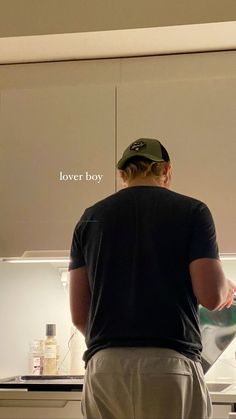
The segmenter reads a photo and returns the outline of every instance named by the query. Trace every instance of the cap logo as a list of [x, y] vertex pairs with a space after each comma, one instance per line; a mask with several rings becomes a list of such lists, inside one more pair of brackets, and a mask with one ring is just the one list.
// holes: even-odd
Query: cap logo
[[131, 144], [130, 149], [130, 150], [135, 151], [141, 151], [139, 150], [143, 148], [147, 145], [142, 141], [135, 141], [135, 142]]

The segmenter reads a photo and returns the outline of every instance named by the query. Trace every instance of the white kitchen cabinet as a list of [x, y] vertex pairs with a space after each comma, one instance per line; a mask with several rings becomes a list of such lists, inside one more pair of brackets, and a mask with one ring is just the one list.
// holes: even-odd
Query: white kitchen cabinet
[[[236, 196], [234, 192], [236, 181], [235, 161], [236, 149], [235, 133], [236, 129], [235, 107], [236, 97], [236, 77], [205, 77], [200, 74], [198, 79], [195, 75], [191, 80], [191, 74], [181, 79], [167, 79], [162, 75], [160, 81], [146, 82], [128, 82], [119, 85], [117, 91], [117, 132], [118, 158], [132, 140], [142, 137], [157, 138], [161, 140], [168, 149], [173, 165], [173, 184], [172, 189], [178, 192], [195, 197], [206, 202], [212, 211], [216, 223], [220, 252], [235, 253], [236, 205]], [[158, 66], [154, 67], [158, 72]]]
[[0, 116], [1, 156], [0, 174], [1, 182], [1, 210], [0, 229], [1, 233], [0, 248], [0, 256], [21, 256], [25, 250], [65, 250], [70, 248], [73, 229], [85, 208], [115, 191], [115, 99], [115, 87], [108, 84], [87, 84], [71, 86], [35, 87], [6, 89], [1, 92], [1, 111]]
[[82, 418], [81, 409], [81, 392], [19, 392], [6, 390], [8, 391], [0, 391], [0, 419], [78, 419]]
[[[71, 229], [85, 207], [115, 191], [116, 174], [114, 166], [124, 149], [132, 140], [142, 136], [161, 138], [169, 150], [173, 163], [173, 189], [182, 193], [189, 194], [206, 201], [213, 213], [216, 223], [221, 252], [235, 252], [234, 232], [236, 225], [235, 205], [236, 201], [234, 190], [236, 178], [234, 159], [236, 149], [235, 134], [236, 122], [234, 113], [236, 94], [236, 81], [235, 76], [236, 54], [233, 50], [221, 52], [198, 54], [182, 54], [151, 57], [140, 57], [117, 59], [28, 64], [4, 66], [0, 69], [0, 91], [1, 101], [0, 124], [0, 179], [2, 201], [0, 212], [0, 256], [20, 256], [25, 250], [70, 249]], [[99, 185], [93, 182], [58, 182], [61, 170], [65, 174], [99, 173], [104, 175]]]

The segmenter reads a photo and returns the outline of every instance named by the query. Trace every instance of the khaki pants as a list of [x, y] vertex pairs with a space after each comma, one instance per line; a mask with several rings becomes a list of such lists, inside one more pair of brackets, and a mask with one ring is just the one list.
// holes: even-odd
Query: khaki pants
[[83, 418], [90, 419], [207, 419], [211, 417], [211, 403], [204, 379], [202, 368], [200, 362], [195, 362], [175, 351], [163, 348], [110, 348], [98, 351], [89, 361], [86, 372], [82, 404]]

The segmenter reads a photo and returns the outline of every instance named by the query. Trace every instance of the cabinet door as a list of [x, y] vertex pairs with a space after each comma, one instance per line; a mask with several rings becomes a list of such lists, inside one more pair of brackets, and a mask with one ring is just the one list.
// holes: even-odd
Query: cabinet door
[[66, 250], [70, 247], [73, 228], [87, 206], [115, 191], [115, 122], [114, 89], [113, 85], [93, 84], [82, 85], [5, 90], [1, 94], [1, 153], [0, 176], [1, 181], [0, 256], [21, 256], [25, 250]]
[[231, 406], [230, 404], [226, 405], [222, 404], [221, 406], [220, 404], [218, 405], [213, 404], [213, 408], [212, 419], [227, 419], [232, 416], [230, 416]]
[[236, 129], [235, 107], [236, 99], [236, 79], [228, 77], [227, 79], [202, 79], [161, 82], [138, 82], [123, 84], [118, 87], [118, 115], [117, 119], [118, 145], [117, 153], [119, 158], [125, 148], [132, 141], [141, 137], [157, 138], [161, 140], [168, 149], [173, 165], [173, 184], [172, 189], [178, 192], [195, 197], [206, 202], [212, 211], [216, 223], [220, 252], [236, 252], [235, 234], [236, 226], [236, 194], [234, 193], [236, 181], [235, 161], [236, 151], [235, 133]]

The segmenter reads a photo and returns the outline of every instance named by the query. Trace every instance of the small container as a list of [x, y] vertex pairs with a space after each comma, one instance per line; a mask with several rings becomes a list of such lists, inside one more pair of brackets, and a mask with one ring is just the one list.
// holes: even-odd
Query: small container
[[33, 341], [30, 345], [30, 365], [29, 370], [30, 368], [30, 374], [35, 375], [41, 375], [43, 374], [44, 354], [44, 341], [42, 340], [33, 340]]

